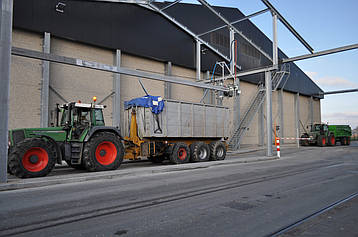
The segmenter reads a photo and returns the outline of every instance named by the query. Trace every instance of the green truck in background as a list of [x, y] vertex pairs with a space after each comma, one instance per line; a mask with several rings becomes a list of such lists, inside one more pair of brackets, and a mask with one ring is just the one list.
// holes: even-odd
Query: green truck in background
[[335, 146], [339, 141], [341, 145], [350, 145], [350, 138], [352, 135], [352, 131], [350, 125], [336, 125], [318, 124], [314, 124], [306, 127], [311, 130], [305, 132], [301, 137], [300, 144], [303, 146], [313, 145], [322, 146]]

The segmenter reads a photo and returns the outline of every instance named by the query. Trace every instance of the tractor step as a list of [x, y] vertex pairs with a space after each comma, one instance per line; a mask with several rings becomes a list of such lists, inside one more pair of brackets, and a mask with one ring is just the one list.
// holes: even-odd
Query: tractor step
[[76, 165], [77, 165], [81, 164], [81, 159], [82, 149], [83, 143], [71, 143], [71, 164]]

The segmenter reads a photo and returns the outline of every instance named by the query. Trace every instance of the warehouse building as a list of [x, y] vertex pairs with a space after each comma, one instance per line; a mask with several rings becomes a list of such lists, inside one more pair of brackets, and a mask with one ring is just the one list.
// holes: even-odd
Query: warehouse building
[[[200, 75], [197, 75], [196, 41], [193, 37], [157, 12], [135, 4], [86, 1], [32, 0], [14, 0], [13, 47], [17, 47], [96, 62], [161, 74], [177, 76], [193, 82], [212, 77], [213, 68], [216, 62], [225, 61], [220, 55], [224, 55], [230, 58], [230, 31], [227, 27], [199, 36], [209, 45], [218, 50], [219, 54], [204, 45], [200, 45]], [[105, 118], [107, 124], [123, 127], [123, 105], [124, 101], [145, 95], [136, 77], [116, 74], [61, 64], [44, 62], [34, 59], [16, 56], [12, 56], [10, 95], [9, 128], [49, 126], [54, 120], [54, 109], [56, 105], [71, 101], [91, 102], [92, 96], [97, 96], [98, 102], [106, 105]], [[296, 137], [308, 124], [321, 122], [320, 107], [321, 89], [299, 68], [292, 62], [286, 68], [288, 72], [273, 93], [273, 124], [280, 126], [282, 137]], [[168, 99], [227, 106], [231, 111], [230, 127], [233, 132], [258, 90], [258, 86], [265, 81], [262, 73], [239, 78], [241, 93], [239, 97], [223, 97], [213, 91], [207, 92], [201, 88], [145, 79], [142, 79], [143, 85], [150, 94]], [[193, 32], [198, 35], [222, 25], [221, 21], [201, 5], [179, 3], [165, 10], [166, 12]], [[243, 70], [270, 65], [270, 61], [248, 41], [238, 34], [234, 34], [237, 41], [237, 63]], [[272, 43], [249, 19], [233, 25], [267, 54], [272, 56]], [[243, 145], [263, 145], [265, 133], [264, 119], [265, 105], [256, 114], [241, 141]], [[231, 22], [246, 16], [236, 8], [214, 7]], [[283, 52], [279, 51], [279, 59], [288, 58]], [[155, 3], [161, 9], [170, 3]], [[222, 72], [217, 69], [215, 78]]]

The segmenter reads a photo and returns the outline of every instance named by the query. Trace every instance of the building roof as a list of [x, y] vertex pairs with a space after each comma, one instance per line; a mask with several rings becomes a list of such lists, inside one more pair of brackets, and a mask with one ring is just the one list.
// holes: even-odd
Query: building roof
[[[159, 14], [143, 7], [134, 4], [88, 1], [65, 1], [61, 1], [66, 4], [62, 12], [56, 11], [56, 6], [60, 1], [56, 0], [14, 0], [14, 27], [36, 32], [49, 32], [54, 36], [110, 49], [120, 49], [125, 53], [153, 59], [165, 62], [170, 60], [173, 64], [195, 69], [195, 42], [192, 37]], [[179, 3], [165, 11], [187, 27], [193, 32], [198, 34], [222, 25], [222, 21], [216, 17], [204, 7], [200, 5]], [[294, 63], [290, 63], [290, 76], [287, 81], [283, 81], [280, 86], [284, 86], [284, 90], [309, 96], [318, 94], [323, 91]], [[237, 37], [239, 44], [238, 64], [245, 70], [255, 67], [270, 65], [269, 61], [255, 49], [250, 47], [244, 39]], [[272, 55], [272, 43], [251, 21], [244, 21], [234, 25], [256, 44], [260, 46], [267, 54]], [[228, 36], [228, 29], [225, 28], [214, 33], [205, 35], [201, 38], [208, 42], [225, 55], [229, 55]], [[202, 47], [202, 71], [211, 71], [216, 61], [224, 60], [212, 52]], [[222, 15], [230, 21], [237, 20], [245, 16], [237, 8], [215, 7]], [[256, 84], [260, 81], [264, 81], [264, 74], [258, 74], [239, 78], [241, 80]], [[279, 51], [279, 58], [288, 58], [283, 52]], [[159, 6], [163, 6], [169, 3], [155, 3]]]

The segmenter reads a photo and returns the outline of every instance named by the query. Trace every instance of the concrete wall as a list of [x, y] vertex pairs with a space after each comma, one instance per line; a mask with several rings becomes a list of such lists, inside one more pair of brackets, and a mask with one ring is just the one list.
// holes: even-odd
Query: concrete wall
[[[15, 56], [11, 56], [11, 72], [9, 108], [9, 129], [21, 127], [39, 127], [40, 125], [41, 87], [42, 71], [42, 62], [38, 60]], [[20, 47], [38, 51], [42, 51], [42, 36], [37, 34], [30, 33], [19, 30], [14, 30], [12, 36], [12, 45], [15, 47]]]
[[[60, 64], [54, 63], [50, 63], [50, 86], [59, 94], [69, 102], [79, 100], [84, 103], [91, 103], [93, 96], [97, 96], [98, 103], [112, 92], [113, 74], [94, 70]], [[114, 59], [114, 53], [111, 51], [66, 40], [51, 37], [51, 53], [71, 57], [113, 65]], [[103, 103], [108, 106], [104, 111], [107, 124], [112, 124], [112, 100], [108, 99]], [[55, 108], [56, 102], [60, 104], [64, 103], [54, 91], [50, 89], [49, 104], [50, 109]]]
[[[12, 61], [10, 103], [10, 128], [29, 127], [40, 127], [40, 103], [42, 72], [42, 61], [12, 56]], [[94, 70], [53, 63], [50, 63], [50, 85], [54, 90], [50, 90], [49, 103], [50, 110], [55, 108], [56, 103], [62, 104], [67, 101], [79, 101], [90, 103], [92, 96], [97, 96], [99, 102], [113, 92], [113, 74]], [[67, 40], [51, 37], [51, 53], [113, 65], [115, 64], [115, 51], [83, 44]], [[131, 68], [163, 74], [165, 73], [165, 67], [166, 63], [130, 55], [122, 51], [121, 66]], [[294, 94], [283, 91], [284, 123], [285, 137], [296, 137], [296, 132], [294, 98]], [[42, 51], [43, 35], [17, 30], [13, 31], [13, 46]], [[121, 75], [121, 104], [123, 109], [123, 101], [145, 95], [136, 77]], [[187, 86], [172, 84], [171, 89], [172, 99], [193, 102], [199, 102], [203, 95], [204, 89]], [[257, 90], [257, 85], [241, 82], [240, 108], [241, 107], [240, 115], [243, 116]], [[242, 140], [242, 144], [258, 144], [260, 134], [265, 135], [265, 131], [261, 132], [258, 125], [259, 121], [256, 114], [247, 133]], [[300, 118], [305, 127], [310, 121], [310, 97], [300, 96]], [[150, 94], [164, 96], [164, 82], [141, 79], [145, 87]], [[195, 81], [196, 74], [194, 70], [172, 65], [172, 75], [183, 77], [189, 80]], [[278, 92], [274, 92], [272, 97], [273, 105], [273, 124], [280, 125], [280, 112], [278, 104]], [[114, 96], [112, 95], [102, 103], [108, 106], [105, 110], [105, 120], [108, 125], [112, 125], [112, 107]], [[320, 100], [313, 101], [313, 117], [315, 122], [320, 122]], [[231, 119], [227, 122], [233, 130], [233, 98], [224, 98], [223, 105], [231, 108]], [[206, 77], [206, 73], [202, 73], [202, 78]], [[264, 114], [267, 107], [264, 103]], [[65, 101], [58, 96], [59, 93]]]

